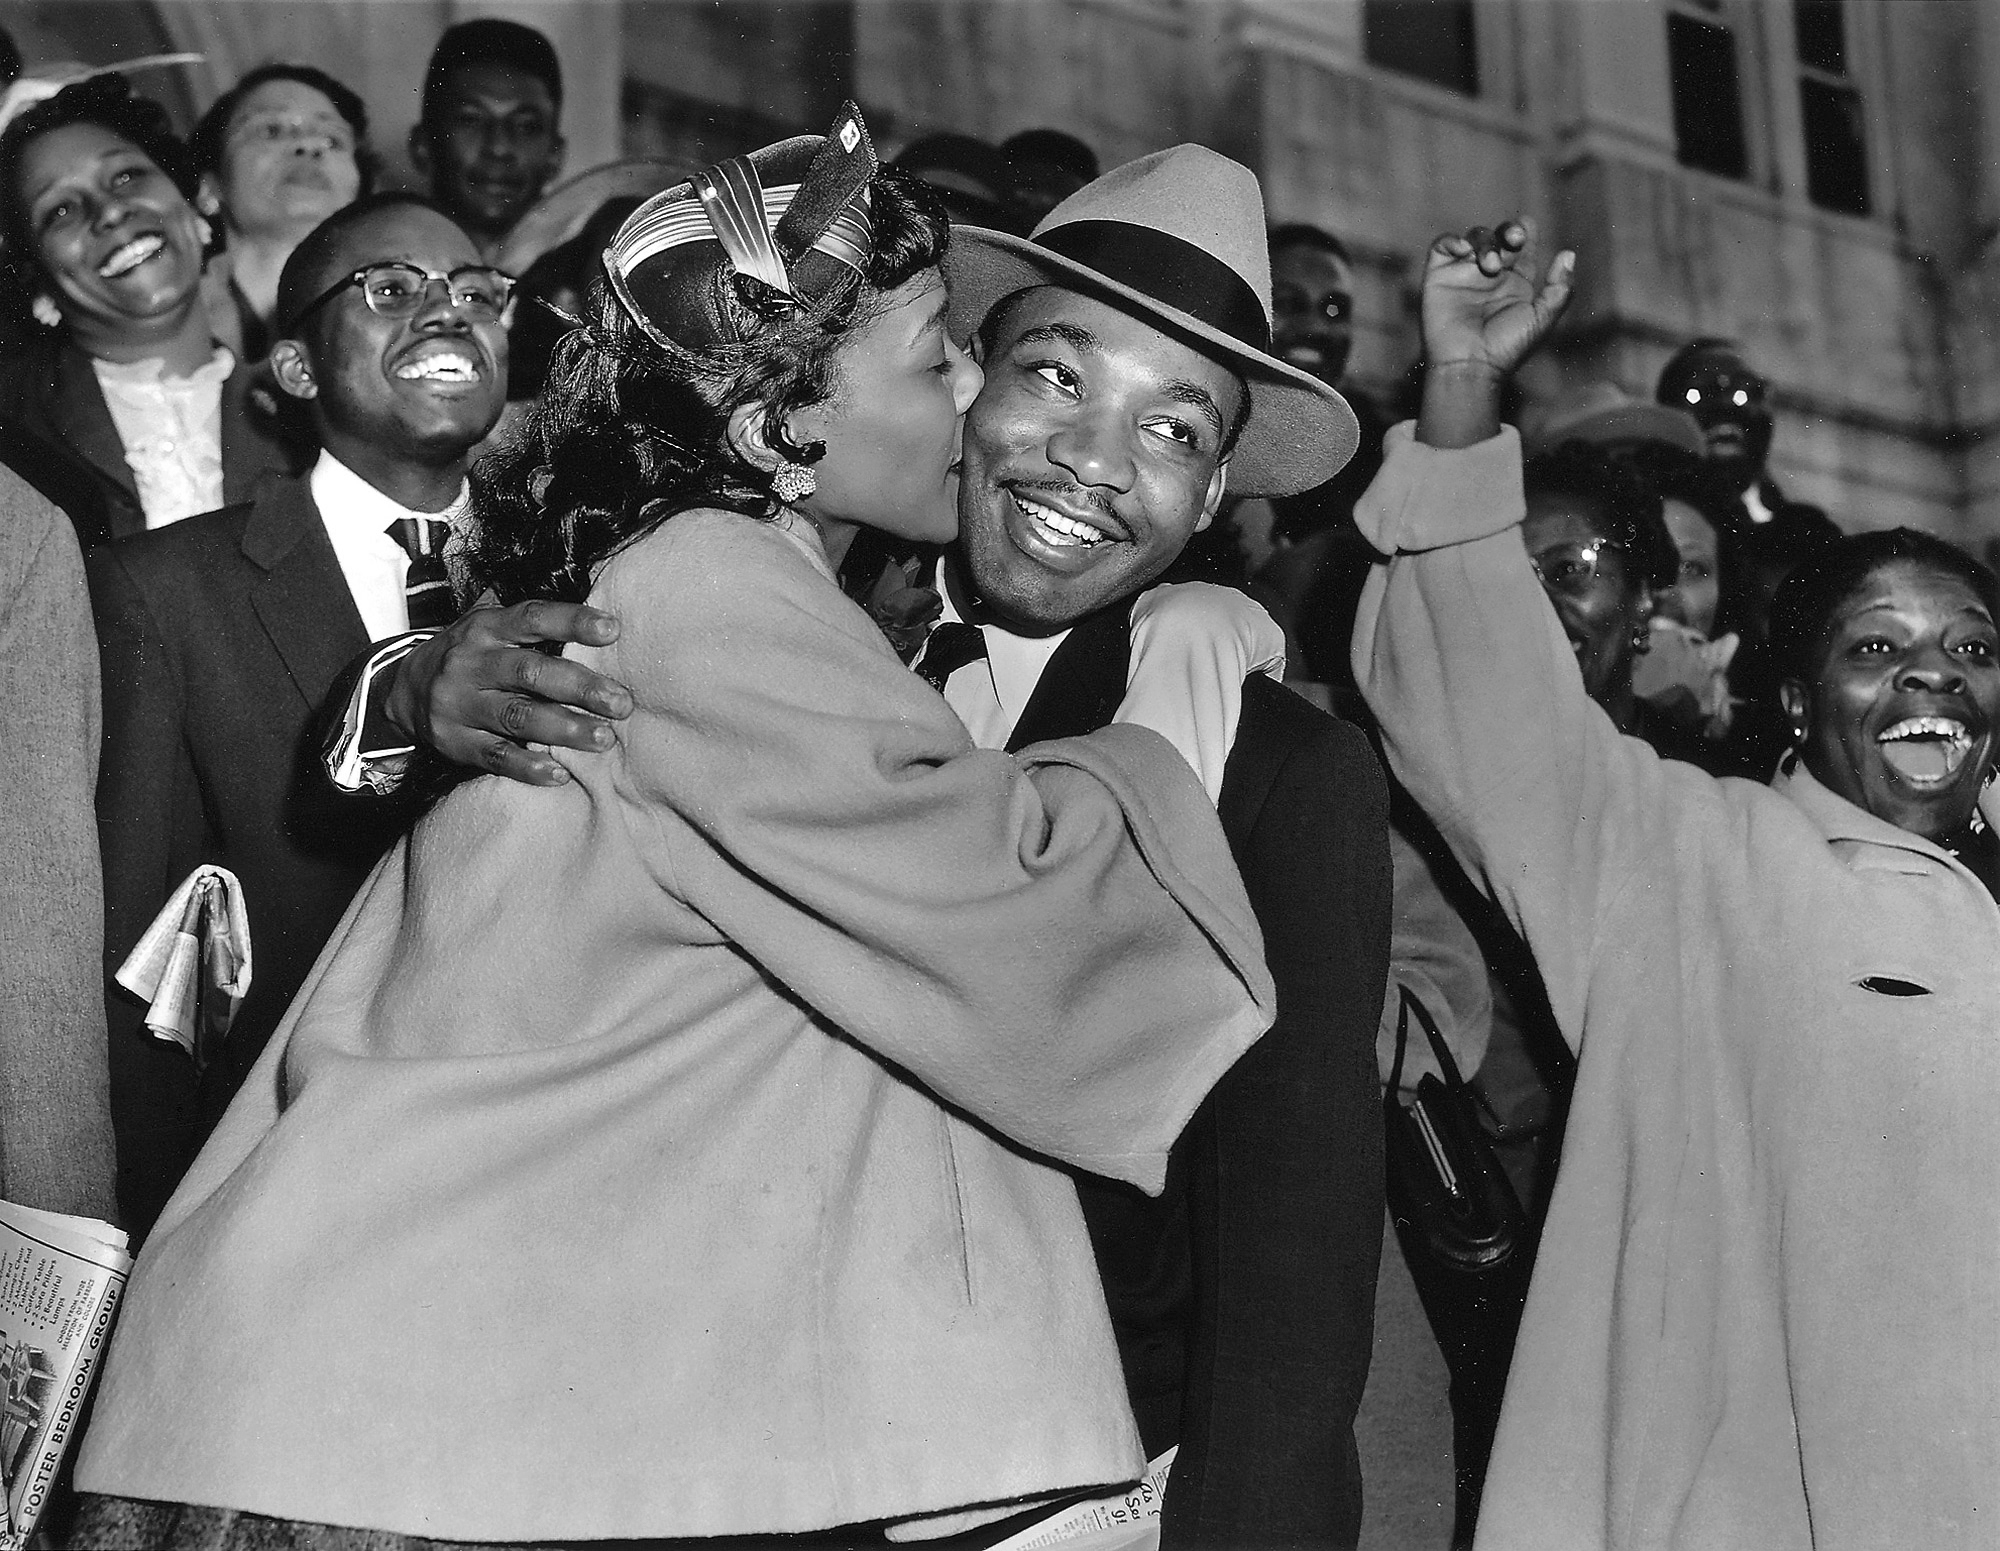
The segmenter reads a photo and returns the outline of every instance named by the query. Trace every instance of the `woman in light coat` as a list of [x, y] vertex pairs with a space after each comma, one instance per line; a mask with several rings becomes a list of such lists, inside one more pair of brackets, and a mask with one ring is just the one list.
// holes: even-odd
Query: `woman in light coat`
[[1580, 1066], [1563, 1159], [1518, 1345], [1478, 1528], [1480, 1548], [1991, 1547], [2000, 1517], [2000, 1131], [2000, 931], [1994, 841], [1974, 813], [2000, 734], [2000, 597], [1984, 569], [1921, 534], [1853, 538], [1787, 586], [1785, 703], [1797, 752], [1773, 787], [1712, 778], [1619, 734], [1583, 691], [1574, 650], [1537, 584], [1518, 531], [1523, 509], [1517, 441], [1497, 424], [1498, 383], [1552, 321], [1569, 286], [1566, 254], [1537, 293], [1528, 231], [1516, 226], [1443, 239], [1432, 249], [1423, 305], [1430, 365], [1422, 419], [1393, 433], [1385, 472], [1357, 512], [1366, 536], [1395, 560], [1371, 582], [1356, 627], [1354, 661], [1397, 773], [1525, 933]]
[[486, 499], [473, 568], [505, 597], [585, 594], [624, 621], [617, 644], [586, 655], [634, 691], [617, 749], [572, 760], [555, 792], [488, 778], [457, 789], [382, 863], [145, 1246], [79, 1468], [85, 1544], [350, 1547], [817, 1534], [825, 1544], [932, 1535], [1054, 1495], [1136, 1478], [1144, 1463], [1073, 1183], [1029, 1151], [1159, 1191], [1169, 1146], [1210, 1085], [1270, 1022], [1272, 995], [1253, 916], [1202, 785], [1161, 737], [1131, 725], [1009, 756], [982, 750], [833, 578], [859, 525], [941, 542], [955, 532], [959, 424], [981, 374], [944, 334], [943, 213], [919, 186], [881, 172], [851, 106], [828, 138], [803, 137], [726, 164], [641, 206], [608, 248], [589, 323], [563, 344], [550, 390]]

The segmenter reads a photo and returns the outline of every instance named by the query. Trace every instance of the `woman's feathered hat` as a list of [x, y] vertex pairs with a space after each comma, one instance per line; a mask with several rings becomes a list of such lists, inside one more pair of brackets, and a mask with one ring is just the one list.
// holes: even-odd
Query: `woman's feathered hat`
[[646, 201], [627, 218], [602, 255], [608, 282], [620, 305], [640, 330], [665, 349], [698, 352], [742, 342], [745, 308], [754, 317], [793, 306], [816, 310], [834, 304], [866, 271], [873, 249], [868, 187], [880, 163], [857, 106], [845, 102], [828, 136], [798, 136], [716, 165]]

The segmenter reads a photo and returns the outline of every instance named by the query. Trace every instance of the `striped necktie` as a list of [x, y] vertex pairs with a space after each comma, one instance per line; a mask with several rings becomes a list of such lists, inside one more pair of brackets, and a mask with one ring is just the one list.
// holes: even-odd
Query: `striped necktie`
[[941, 693], [952, 673], [964, 665], [984, 658], [988, 655], [983, 633], [976, 625], [948, 620], [936, 626], [926, 641], [924, 651], [915, 666], [915, 671]]
[[405, 586], [410, 630], [442, 630], [459, 616], [454, 594], [440, 554], [450, 532], [448, 517], [404, 518], [392, 520], [386, 530], [410, 557]]

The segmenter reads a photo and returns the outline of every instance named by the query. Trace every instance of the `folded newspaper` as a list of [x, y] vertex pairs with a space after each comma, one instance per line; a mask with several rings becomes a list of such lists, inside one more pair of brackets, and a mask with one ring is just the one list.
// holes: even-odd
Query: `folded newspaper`
[[240, 882], [227, 868], [206, 864], [197, 867], [178, 887], [116, 972], [117, 983], [149, 1004], [144, 1026], [156, 1036], [180, 1045], [193, 1058], [198, 1071], [205, 1069], [218, 1051], [252, 982], [252, 956], [247, 911]]
[[7, 1525], [0, 1535], [0, 1551], [24, 1551], [48, 1500], [93, 1381], [132, 1262], [124, 1232], [98, 1220], [45, 1212], [0, 1200], [0, 1386], [0, 1481], [3, 1485]]
[[1149, 1463], [1146, 1478], [1124, 1490], [1104, 1497], [1070, 1503], [992, 1547], [990, 1551], [1037, 1551], [1041, 1548], [1061, 1546], [1066, 1551], [1157, 1551], [1160, 1544], [1160, 1521], [1169, 1470], [1177, 1453], [1176, 1445]]

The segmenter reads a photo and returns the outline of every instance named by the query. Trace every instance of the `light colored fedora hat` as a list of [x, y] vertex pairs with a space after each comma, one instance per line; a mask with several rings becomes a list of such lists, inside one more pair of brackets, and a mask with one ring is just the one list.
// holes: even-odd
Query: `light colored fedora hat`
[[1256, 177], [1248, 168], [1204, 147], [1185, 143], [1114, 168], [1057, 205], [1026, 239], [982, 227], [954, 227], [945, 259], [953, 337], [964, 339], [974, 332], [997, 302], [1022, 289], [1051, 284], [1095, 295], [1146, 317], [1241, 375], [1249, 387], [1250, 413], [1231, 459], [1229, 488], [1234, 495], [1283, 495], [1309, 489], [1327, 480], [1347, 462], [1358, 441], [1357, 419], [1338, 391], [1270, 354], [1271, 286], [1264, 206]]
[[1701, 458], [1706, 444], [1700, 425], [1684, 410], [1635, 398], [1611, 382], [1596, 379], [1521, 417], [1522, 441], [1531, 454], [1549, 451], [1569, 440], [1594, 444], [1659, 443]]

